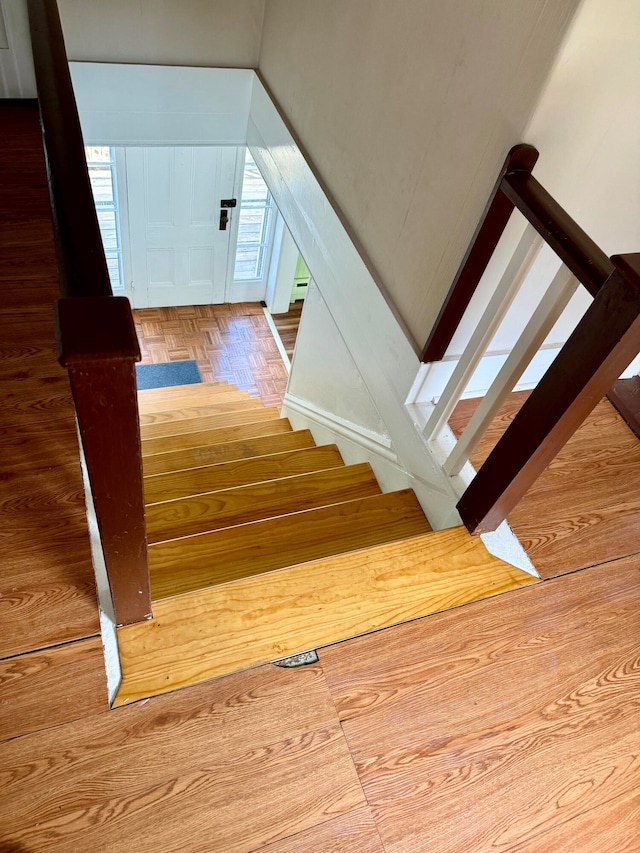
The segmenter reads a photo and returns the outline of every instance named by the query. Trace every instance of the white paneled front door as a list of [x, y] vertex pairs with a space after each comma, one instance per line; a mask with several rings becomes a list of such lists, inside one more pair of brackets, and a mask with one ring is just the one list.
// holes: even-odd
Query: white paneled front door
[[232, 243], [234, 208], [228, 211], [229, 223], [225, 231], [220, 229], [221, 200], [237, 197], [242, 174], [237, 175], [238, 148], [232, 147], [142, 147], [125, 149], [130, 247], [130, 275], [124, 274], [133, 304], [136, 308], [218, 303], [224, 302], [230, 251], [236, 247]]

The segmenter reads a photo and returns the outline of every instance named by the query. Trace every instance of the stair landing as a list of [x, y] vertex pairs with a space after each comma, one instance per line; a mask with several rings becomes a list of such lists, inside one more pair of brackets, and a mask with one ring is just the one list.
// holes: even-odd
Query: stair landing
[[324, 646], [537, 582], [536, 579], [488, 554], [481, 540], [470, 536], [464, 528], [453, 528], [260, 575], [154, 602], [154, 620], [120, 628], [118, 634], [123, 678], [114, 703], [115, 707], [195, 683]]

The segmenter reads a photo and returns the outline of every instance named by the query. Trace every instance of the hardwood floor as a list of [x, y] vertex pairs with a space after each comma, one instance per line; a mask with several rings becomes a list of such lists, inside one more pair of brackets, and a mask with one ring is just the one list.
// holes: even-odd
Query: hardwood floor
[[[640, 442], [607, 400], [603, 400], [596, 407], [585, 423], [565, 446], [509, 517], [509, 522], [540, 573], [545, 578], [608, 561], [640, 551]], [[528, 392], [519, 392], [511, 395], [491, 425], [471, 459], [476, 468], [480, 466], [520, 408]], [[459, 402], [449, 423], [458, 436], [479, 404], [477, 398]]]
[[4, 793], [0, 800], [0, 849], [74, 853], [136, 850], [140, 853], [171, 853], [175, 851], [243, 853], [296, 836], [341, 816], [354, 821], [356, 826], [366, 824], [367, 806], [320, 666], [292, 670], [264, 667], [249, 672], [13, 740], [0, 746], [0, 776]]
[[640, 726], [640, 616], [637, 605], [640, 563], [633, 557], [513, 592], [501, 599], [484, 601], [320, 651], [320, 660], [366, 795], [387, 853], [428, 850], [432, 853], [484, 853], [488, 850], [599, 853], [606, 850], [640, 851]]
[[[625, 557], [458, 607], [437, 559], [411, 577], [411, 565], [422, 565], [423, 551], [405, 557], [406, 586], [388, 577], [364, 551], [324, 561], [325, 599], [310, 603], [299, 586], [289, 600], [303, 634], [313, 617], [327, 621], [340, 612], [342, 582], [368, 594], [372, 634], [322, 649], [319, 663], [295, 669], [267, 665], [108, 711], [98, 627], [73, 420], [66, 381], [57, 367], [46, 313], [56, 293], [51, 227], [40, 198], [33, 221], [24, 214], [31, 195], [5, 191], [14, 180], [28, 190], [45, 190], [39, 127], [33, 109], [0, 107], [0, 370], [7, 406], [0, 411], [2, 582], [0, 612], [0, 853], [119, 853], [130, 850], [158, 853], [294, 853], [489, 853], [638, 853], [640, 849], [640, 610], [635, 508], [608, 501], [637, 476], [631, 443], [613, 448], [606, 431], [615, 423], [606, 407], [576, 442], [585, 470], [572, 481], [588, 496], [602, 480], [604, 492], [578, 514], [567, 497], [556, 525], [529, 533], [551, 576], [590, 563], [595, 553]], [[148, 344], [147, 360], [201, 359], [209, 378], [244, 378], [250, 391], [274, 406], [278, 377], [258, 375], [269, 359], [250, 365], [243, 336], [263, 326], [237, 306], [212, 329], [211, 344], [184, 343], [204, 317], [188, 308]], [[259, 591], [260, 577], [237, 582], [252, 600], [251, 619], [271, 629], [277, 605]], [[549, 502], [569, 480], [568, 462], [557, 468], [539, 502]], [[186, 614], [182, 627], [187, 651], [202, 647], [197, 623]], [[472, 553], [456, 565], [473, 586], [482, 574]], [[219, 607], [211, 608], [208, 629], [215, 636], [224, 630]], [[239, 620], [245, 614], [227, 592], [227, 612]], [[174, 452], [159, 439], [151, 439], [146, 451]], [[415, 619], [397, 627], [375, 630], [392, 619]], [[165, 681], [174, 675], [169, 664], [157, 675]], [[231, 447], [228, 462], [245, 454]], [[244, 438], [261, 434], [258, 423]], [[563, 548], [545, 550], [547, 540]]]
[[99, 630], [92, 565], [88, 539], [73, 406], [67, 377], [56, 361], [52, 308], [58, 287], [45, 169], [37, 111], [31, 107], [1, 106], [0, 111], [0, 342], [0, 455], [3, 461], [0, 482], [0, 659], [96, 634]]
[[179, 360], [196, 360], [203, 381], [226, 381], [261, 398], [264, 404], [281, 407], [288, 378], [287, 372], [260, 304], [235, 303], [231, 304], [168, 308], [140, 309], [133, 311], [144, 363], [160, 363]]
[[290, 304], [288, 312], [281, 314], [273, 314], [272, 319], [287, 355], [290, 361], [292, 360], [304, 303], [303, 299]]

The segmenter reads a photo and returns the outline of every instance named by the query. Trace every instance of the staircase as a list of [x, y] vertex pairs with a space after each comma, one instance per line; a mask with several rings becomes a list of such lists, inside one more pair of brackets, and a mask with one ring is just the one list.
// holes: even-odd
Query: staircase
[[462, 528], [433, 533], [412, 489], [383, 493], [369, 464], [345, 465], [336, 445], [317, 446], [308, 430], [294, 431], [286, 418], [228, 383], [205, 383], [138, 392], [150, 571], [154, 619], [117, 629], [123, 677], [115, 706], [246, 667], [287, 656], [530, 582], [534, 579], [488, 555], [480, 540], [472, 539]]

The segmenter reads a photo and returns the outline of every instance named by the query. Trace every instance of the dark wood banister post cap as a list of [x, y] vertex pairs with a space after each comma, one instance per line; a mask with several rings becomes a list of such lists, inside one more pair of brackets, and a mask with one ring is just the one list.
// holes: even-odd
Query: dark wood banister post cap
[[102, 296], [98, 297], [70, 297], [57, 300], [54, 307], [55, 330], [58, 356], [61, 365], [68, 368], [88, 362], [129, 359], [140, 362], [141, 356], [130, 304], [126, 297]]

